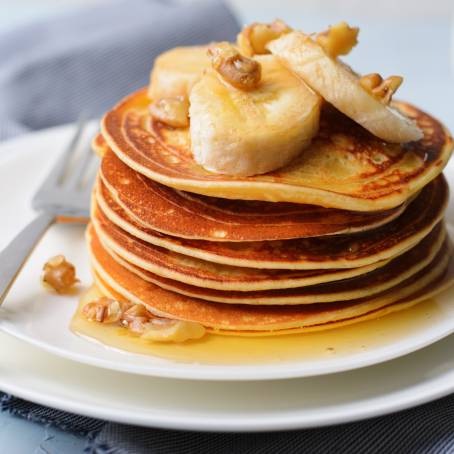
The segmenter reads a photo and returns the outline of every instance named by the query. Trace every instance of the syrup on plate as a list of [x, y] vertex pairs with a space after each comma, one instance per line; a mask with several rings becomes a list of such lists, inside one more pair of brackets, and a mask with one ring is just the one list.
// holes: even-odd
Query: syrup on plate
[[83, 305], [101, 295], [96, 287], [92, 287], [82, 297], [78, 308], [72, 319], [70, 327], [73, 332], [83, 337], [97, 341], [108, 347], [132, 353], [156, 356], [176, 361], [211, 364], [257, 364], [296, 361], [307, 361], [325, 358], [350, 355], [394, 343], [424, 328], [429, 324], [436, 323], [444, 314], [433, 298], [405, 310], [395, 312], [380, 318], [329, 330], [300, 334], [254, 337], [231, 336], [208, 334], [202, 339], [180, 343], [163, 343], [147, 341], [124, 328], [118, 326], [89, 322], [81, 313]]

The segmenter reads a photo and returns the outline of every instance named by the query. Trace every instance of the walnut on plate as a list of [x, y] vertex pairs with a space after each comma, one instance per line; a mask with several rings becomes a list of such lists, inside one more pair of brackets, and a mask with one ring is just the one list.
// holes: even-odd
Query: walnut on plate
[[137, 334], [141, 334], [145, 331], [145, 326], [154, 316], [143, 305], [137, 304], [133, 304], [124, 312], [121, 318], [121, 322], [124, 327]]
[[85, 317], [88, 321], [95, 322], [102, 324], [116, 324], [124, 328], [146, 340], [161, 342], [182, 342], [192, 339], [198, 339], [205, 335], [206, 329], [199, 323], [157, 317], [140, 304], [135, 304], [119, 301], [103, 296], [88, 303], [83, 307], [82, 312]]
[[124, 313], [131, 306], [129, 303], [121, 302], [104, 296], [86, 304], [83, 308], [83, 313], [87, 320], [101, 323], [112, 324], [120, 322]]
[[58, 255], [51, 258], [44, 264], [41, 279], [42, 283], [48, 288], [55, 290], [58, 294], [67, 294], [72, 290], [75, 284], [79, 282], [76, 276], [76, 270], [73, 264], [67, 261], [63, 255]]

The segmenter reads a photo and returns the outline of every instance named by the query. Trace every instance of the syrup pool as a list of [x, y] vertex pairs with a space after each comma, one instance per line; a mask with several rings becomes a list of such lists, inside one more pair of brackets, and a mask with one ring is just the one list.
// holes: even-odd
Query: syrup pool
[[389, 314], [383, 317], [329, 330], [288, 335], [249, 337], [208, 334], [203, 339], [179, 343], [161, 343], [145, 340], [124, 328], [112, 325], [106, 325], [86, 320], [82, 314], [82, 308], [87, 302], [92, 301], [100, 295], [96, 287], [92, 287], [83, 295], [77, 310], [72, 319], [70, 327], [73, 332], [81, 336], [98, 342], [109, 348], [136, 354], [156, 356], [174, 361], [207, 364], [268, 364], [293, 361], [306, 361], [347, 356], [392, 344], [424, 328], [428, 324], [435, 323], [443, 317], [444, 313], [437, 304], [435, 299], [429, 299], [405, 310]]

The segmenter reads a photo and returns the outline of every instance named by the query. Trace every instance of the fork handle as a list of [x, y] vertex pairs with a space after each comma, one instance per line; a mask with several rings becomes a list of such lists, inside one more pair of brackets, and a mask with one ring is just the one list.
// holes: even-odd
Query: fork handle
[[46, 231], [55, 221], [55, 215], [46, 213], [41, 213], [20, 232], [5, 249], [0, 252], [0, 305], [2, 304], [8, 292], [15, 280], [18, 274], [36, 245]]

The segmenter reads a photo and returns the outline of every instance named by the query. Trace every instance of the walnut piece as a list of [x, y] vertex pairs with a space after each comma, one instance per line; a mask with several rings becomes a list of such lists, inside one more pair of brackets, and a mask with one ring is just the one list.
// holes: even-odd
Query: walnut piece
[[358, 42], [359, 27], [351, 27], [345, 22], [341, 22], [328, 28], [329, 29], [316, 35], [316, 41], [325, 51], [331, 58], [336, 58], [340, 55], [347, 55]]
[[403, 78], [399, 76], [391, 76], [384, 80], [378, 73], [370, 73], [372, 74], [365, 75], [360, 78], [359, 82], [362, 87], [376, 98], [380, 100], [383, 104], [389, 104], [391, 100], [393, 95], [402, 83], [403, 82]]
[[240, 54], [237, 49], [227, 42], [221, 42], [210, 46], [208, 50], [208, 55], [211, 60], [213, 68], [217, 71], [226, 82], [239, 89], [244, 90], [254, 90], [258, 85], [261, 78], [261, 65], [256, 61]]
[[189, 126], [189, 102], [187, 98], [182, 96], [179, 96], [174, 98], [162, 98], [152, 103], [149, 107], [149, 111], [153, 118], [165, 124], [175, 128], [184, 128]]
[[88, 320], [108, 324], [112, 324], [120, 322], [124, 312], [130, 307], [130, 304], [105, 297], [101, 297], [87, 304], [83, 308], [83, 313]]
[[76, 276], [76, 269], [71, 263], [67, 261], [63, 255], [58, 255], [51, 258], [44, 264], [41, 279], [42, 283], [47, 287], [51, 288], [60, 294], [70, 293], [75, 284], [79, 282]]
[[104, 324], [117, 324], [140, 336], [146, 340], [164, 342], [183, 342], [190, 339], [197, 339], [202, 337], [206, 331], [204, 327], [198, 323], [179, 320], [168, 319], [155, 316], [142, 305], [122, 302], [105, 297], [100, 297], [84, 306], [82, 312], [87, 320]]
[[138, 334], [142, 334], [145, 329], [145, 325], [155, 316], [147, 310], [144, 306], [138, 304], [134, 304], [128, 309], [124, 312], [121, 318], [122, 325], [127, 328], [133, 332]]
[[279, 19], [275, 19], [271, 24], [259, 23], [253, 23], [246, 27], [237, 35], [237, 44], [241, 52], [248, 57], [258, 54], [265, 54], [270, 53], [265, 46], [271, 41], [278, 38], [284, 34], [288, 33], [292, 30], [286, 23]]

